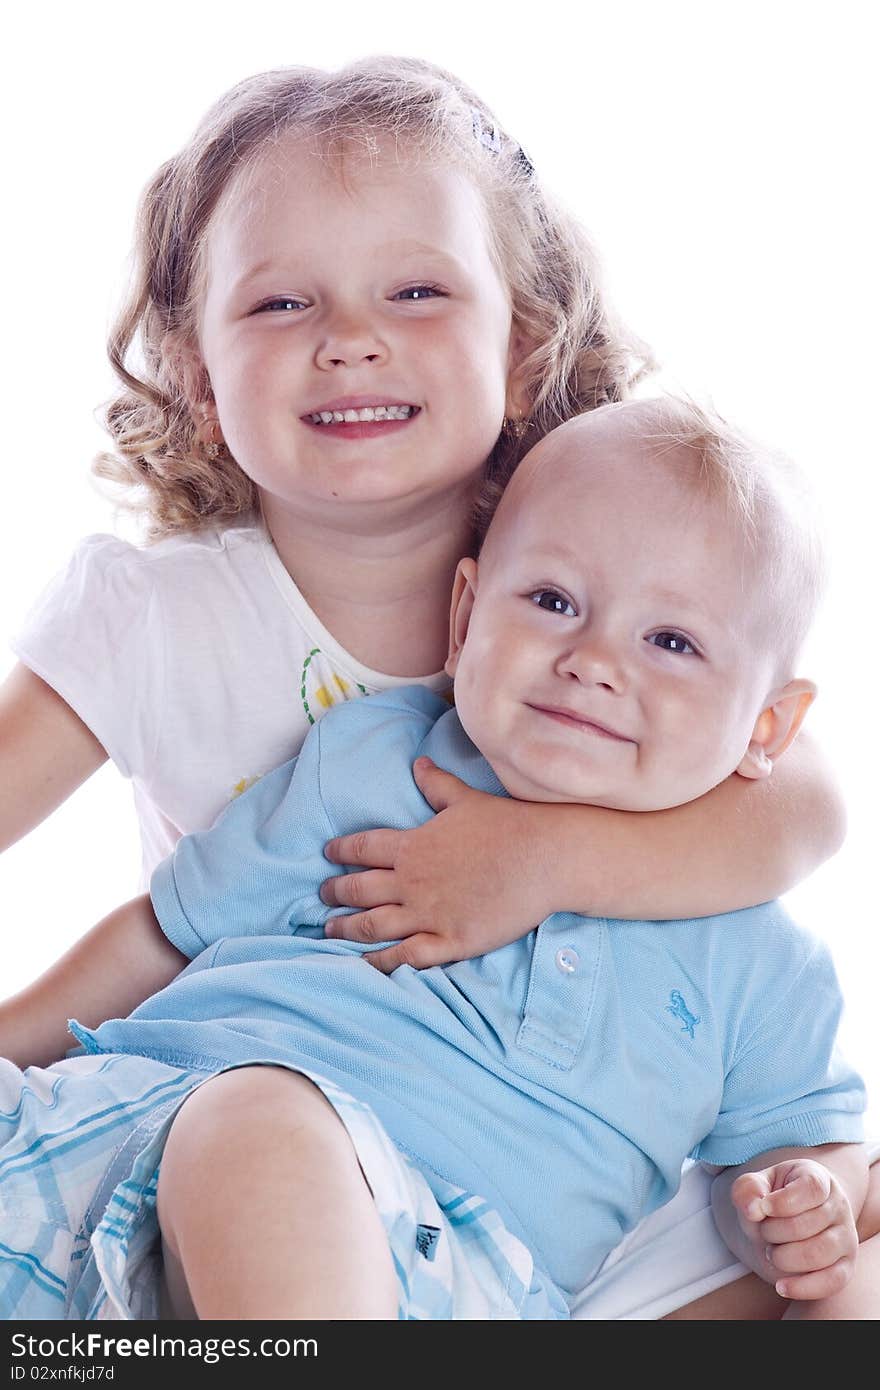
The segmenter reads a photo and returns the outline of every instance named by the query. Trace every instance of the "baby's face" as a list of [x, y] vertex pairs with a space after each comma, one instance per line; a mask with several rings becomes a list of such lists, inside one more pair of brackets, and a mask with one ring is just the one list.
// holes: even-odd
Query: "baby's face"
[[771, 646], [762, 619], [761, 596], [745, 540], [720, 500], [711, 499], [693, 481], [692, 453], [677, 477], [675, 448], [658, 461], [614, 409], [575, 420], [550, 436], [520, 465], [492, 527], [478, 566], [464, 560], [457, 579], [450, 672], [455, 675], [456, 705], [465, 729], [512, 796], [539, 801], [577, 801], [630, 810], [662, 809], [700, 796], [737, 769], [774, 681]]

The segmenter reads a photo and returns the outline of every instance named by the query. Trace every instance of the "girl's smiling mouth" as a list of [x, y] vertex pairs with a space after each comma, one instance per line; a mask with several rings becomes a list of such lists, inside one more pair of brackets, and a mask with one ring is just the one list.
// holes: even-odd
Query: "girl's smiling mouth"
[[420, 406], [387, 397], [350, 396], [338, 398], [327, 402], [300, 417], [304, 423], [324, 433], [350, 439], [356, 439], [398, 431], [420, 413]]

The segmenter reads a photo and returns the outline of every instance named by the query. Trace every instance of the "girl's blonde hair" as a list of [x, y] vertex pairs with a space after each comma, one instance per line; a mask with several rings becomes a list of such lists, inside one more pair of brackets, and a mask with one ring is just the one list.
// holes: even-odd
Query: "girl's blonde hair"
[[[195, 342], [204, 277], [204, 247], [210, 220], [225, 190], [271, 145], [291, 134], [311, 135], [329, 155], [355, 142], [367, 150], [374, 132], [464, 168], [484, 197], [493, 250], [511, 296], [514, 325], [529, 348], [520, 375], [531, 409], [525, 430], [507, 422], [487, 462], [486, 481], [500, 492], [523, 453], [549, 430], [577, 413], [620, 399], [651, 364], [645, 347], [620, 328], [602, 297], [595, 254], [581, 227], [546, 195], [524, 151], [500, 129], [487, 107], [463, 83], [439, 68], [417, 59], [373, 58], [332, 73], [306, 68], [279, 69], [251, 77], [230, 90], [208, 113], [185, 148], [160, 168], [145, 190], [139, 211], [132, 290], [111, 336], [108, 355], [123, 387], [107, 408], [106, 421], [116, 448], [95, 460], [97, 475], [138, 490], [129, 505], [149, 511], [151, 538], [229, 522], [256, 509], [256, 487], [224, 450], [211, 449], [198, 414], [198, 395], [210, 400], [210, 383], [187, 381], [181, 344]], [[483, 505], [493, 505], [484, 488]]]

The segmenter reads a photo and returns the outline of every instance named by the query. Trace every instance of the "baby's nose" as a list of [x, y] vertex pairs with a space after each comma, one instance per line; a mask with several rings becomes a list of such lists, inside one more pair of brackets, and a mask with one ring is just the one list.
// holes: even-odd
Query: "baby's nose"
[[628, 683], [626, 666], [621, 654], [614, 643], [594, 636], [586, 636], [568, 650], [560, 661], [561, 673], [576, 677], [582, 684], [602, 687], [612, 693], [623, 693]]

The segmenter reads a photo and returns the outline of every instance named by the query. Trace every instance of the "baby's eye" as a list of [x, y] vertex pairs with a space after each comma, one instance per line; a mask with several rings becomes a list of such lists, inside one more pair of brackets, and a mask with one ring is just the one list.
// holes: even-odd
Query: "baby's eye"
[[564, 616], [576, 616], [575, 610], [570, 601], [556, 591], [552, 590], [540, 590], [529, 595], [532, 602], [537, 606], [547, 611]]
[[308, 308], [306, 302], [293, 296], [280, 296], [266, 301], [257, 306], [256, 312], [286, 312]]
[[664, 630], [650, 635], [646, 640], [660, 647], [665, 650], [678, 653], [698, 655], [697, 650], [689, 640], [680, 633], [668, 630]]
[[399, 301], [416, 302], [426, 299], [441, 296], [443, 292], [436, 286], [428, 284], [417, 284], [406, 288], [395, 293], [391, 298]]

